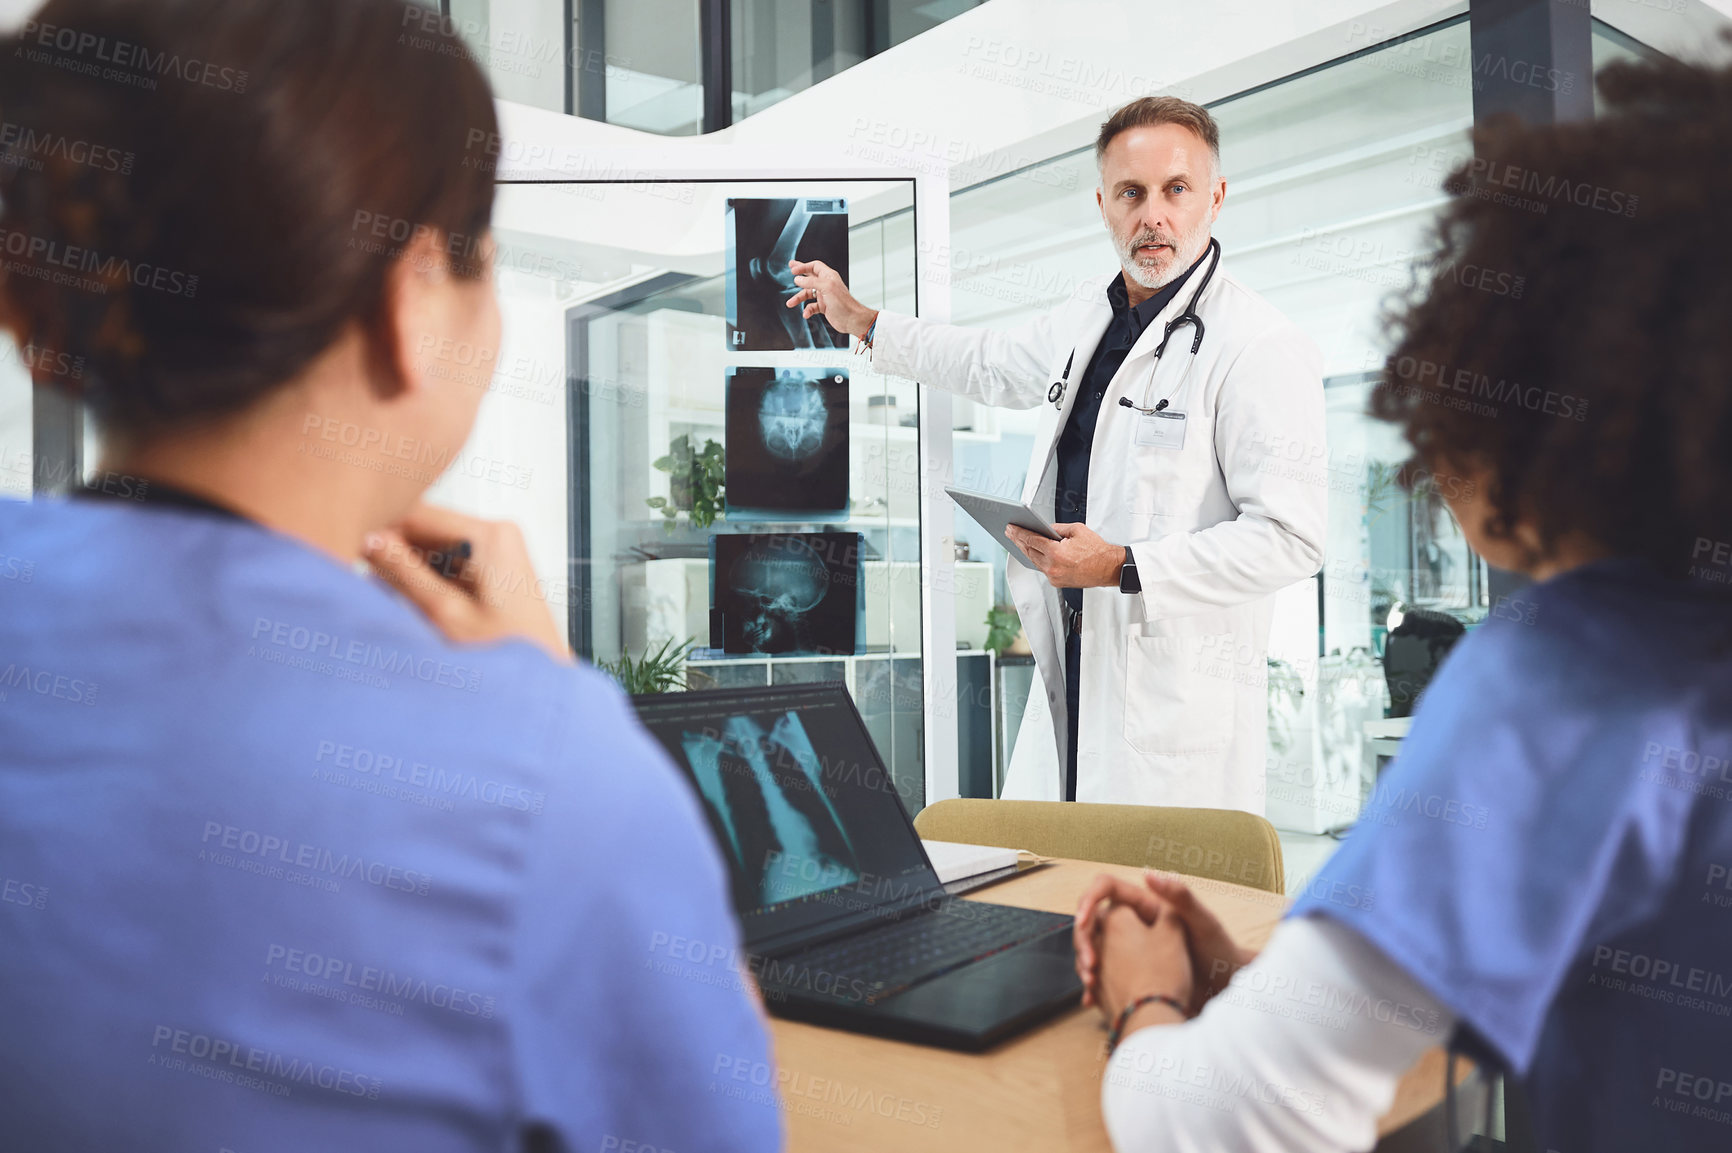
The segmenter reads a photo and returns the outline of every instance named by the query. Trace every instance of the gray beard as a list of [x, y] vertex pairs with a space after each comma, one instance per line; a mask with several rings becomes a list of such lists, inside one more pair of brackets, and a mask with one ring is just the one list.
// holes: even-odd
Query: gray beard
[[1195, 262], [1207, 243], [1206, 235], [1201, 245], [1195, 246], [1195, 251], [1181, 253], [1175, 245], [1173, 257], [1163, 269], [1157, 270], [1138, 263], [1134, 255], [1134, 248], [1128, 243], [1114, 239], [1124, 275], [1144, 288], [1153, 291], [1163, 288], [1184, 274]]

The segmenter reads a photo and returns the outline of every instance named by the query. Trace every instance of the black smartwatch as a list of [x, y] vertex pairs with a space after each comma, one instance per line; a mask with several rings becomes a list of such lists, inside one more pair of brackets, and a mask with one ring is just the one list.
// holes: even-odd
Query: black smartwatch
[[1134, 594], [1142, 592], [1132, 549], [1127, 545], [1125, 549], [1125, 560], [1119, 575], [1119, 592], [1127, 594]]

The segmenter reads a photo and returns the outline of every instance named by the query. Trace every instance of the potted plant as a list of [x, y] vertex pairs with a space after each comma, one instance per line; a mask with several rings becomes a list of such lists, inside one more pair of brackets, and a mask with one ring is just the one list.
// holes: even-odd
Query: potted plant
[[617, 660], [597, 662], [597, 667], [614, 677], [628, 694], [637, 695], [664, 693], [677, 687], [684, 687], [686, 661], [696, 642], [694, 637], [677, 643], [670, 638], [653, 653], [646, 653], [635, 659], [626, 651]]
[[1005, 655], [1028, 655], [1031, 651], [1023, 634], [1020, 618], [1014, 606], [1007, 604], [998, 604], [989, 609], [986, 619], [988, 634], [982, 648], [1001, 657]]
[[694, 449], [690, 434], [682, 434], [671, 440], [669, 453], [653, 462], [653, 467], [670, 475], [670, 497], [648, 497], [645, 504], [660, 512], [664, 519], [664, 529], [671, 532], [681, 511], [689, 511], [692, 525], [706, 529], [721, 515], [725, 505], [725, 461], [723, 445], [712, 439], [706, 439], [701, 449]]

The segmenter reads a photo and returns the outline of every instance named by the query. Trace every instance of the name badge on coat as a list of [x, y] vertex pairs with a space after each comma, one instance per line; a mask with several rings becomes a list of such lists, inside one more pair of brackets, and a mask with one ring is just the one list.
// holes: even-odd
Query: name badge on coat
[[1183, 448], [1186, 428], [1186, 417], [1184, 413], [1163, 411], [1141, 415], [1137, 428], [1136, 445], [1176, 450]]

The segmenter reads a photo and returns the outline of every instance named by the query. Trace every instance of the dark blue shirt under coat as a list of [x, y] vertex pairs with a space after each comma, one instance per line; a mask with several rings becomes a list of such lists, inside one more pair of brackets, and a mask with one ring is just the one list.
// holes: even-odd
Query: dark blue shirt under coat
[[[1123, 272], [1106, 289], [1113, 316], [1090, 360], [1057, 445], [1057, 473], [1055, 489], [1055, 524], [1086, 521], [1088, 482], [1093, 438], [1104, 395], [1125, 359], [1143, 333], [1188, 280], [1209, 251], [1205, 252], [1186, 272], [1135, 307], [1130, 306]], [[1063, 589], [1063, 596], [1074, 610], [1081, 611], [1082, 589]]]

